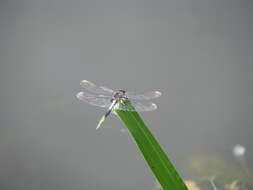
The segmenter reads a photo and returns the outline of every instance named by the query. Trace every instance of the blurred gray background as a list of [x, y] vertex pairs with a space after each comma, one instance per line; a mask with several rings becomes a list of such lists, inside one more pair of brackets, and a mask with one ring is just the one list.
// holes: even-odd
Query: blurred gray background
[[248, 161], [253, 159], [252, 143], [253, 127], [253, 63], [253, 2], [249, 0], [173, 0], [169, 1], [161, 0], [156, 1], [76, 0], [24, 0], [12, 1], [2, 0], [0, 4], [0, 190], [7, 190], [145, 190], [152, 189], [155, 181], [128, 133], [116, 117], [112, 115], [106, 122], [104, 128], [96, 132], [95, 128], [104, 110], [77, 100], [75, 96], [81, 89], [79, 82], [84, 79], [116, 89], [123, 88], [133, 91], [142, 92], [155, 89], [163, 92], [163, 96], [155, 101], [159, 107], [157, 111], [141, 114], [185, 180], [189, 177], [184, 171], [182, 162], [186, 157], [201, 151], [218, 154], [232, 159], [232, 147], [239, 143], [246, 147]]

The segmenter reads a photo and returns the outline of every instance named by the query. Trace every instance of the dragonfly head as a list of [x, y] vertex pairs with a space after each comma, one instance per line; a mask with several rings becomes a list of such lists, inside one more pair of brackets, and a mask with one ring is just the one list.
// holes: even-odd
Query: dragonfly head
[[121, 89], [117, 91], [120, 92], [125, 95], [126, 91]]
[[126, 91], [124, 90], [117, 90], [113, 96], [113, 99], [119, 100], [123, 98], [126, 98], [126, 94], [125, 96]]

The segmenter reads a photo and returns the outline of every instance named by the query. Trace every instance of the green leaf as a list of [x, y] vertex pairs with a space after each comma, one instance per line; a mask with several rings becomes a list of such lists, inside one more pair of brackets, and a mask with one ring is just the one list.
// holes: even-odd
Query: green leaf
[[129, 111], [124, 111], [116, 109], [123, 105], [124, 107], [128, 106], [133, 108], [129, 100], [126, 99], [121, 101], [116, 105], [114, 107], [114, 111], [116, 114], [128, 129], [140, 150], [143, 156], [147, 162], [150, 168], [164, 190], [188, 190], [182, 179], [168, 158], [166, 154], [156, 140], [137, 112]]

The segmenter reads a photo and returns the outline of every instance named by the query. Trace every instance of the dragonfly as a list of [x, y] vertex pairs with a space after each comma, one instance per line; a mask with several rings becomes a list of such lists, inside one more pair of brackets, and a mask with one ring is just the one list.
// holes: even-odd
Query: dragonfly
[[[143, 112], [144, 111], [152, 111], [157, 109], [157, 105], [155, 103], [149, 102], [149, 100], [160, 97], [161, 96], [161, 92], [157, 91], [151, 91], [143, 93], [139, 93], [129, 92], [125, 90], [122, 89], [118, 90], [113, 90], [109, 88], [102, 86], [98, 86], [91, 82], [86, 80], [81, 80], [80, 84], [85, 90], [78, 93], [77, 93], [76, 97], [80, 100], [92, 105], [104, 108], [108, 108], [106, 112], [102, 117], [99, 122], [96, 129], [100, 128], [102, 124], [109, 115], [113, 112], [113, 108], [117, 105], [117, 109], [125, 111]], [[128, 106], [123, 103], [126, 102], [121, 100], [130, 100], [131, 102], [131, 106]]]

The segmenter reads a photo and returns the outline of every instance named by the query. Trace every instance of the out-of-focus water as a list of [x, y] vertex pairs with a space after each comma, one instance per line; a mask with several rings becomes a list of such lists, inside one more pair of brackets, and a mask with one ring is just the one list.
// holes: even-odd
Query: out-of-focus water
[[123, 127], [116, 117], [111, 116], [105, 123], [106, 127], [96, 132], [95, 128], [104, 110], [78, 101], [75, 96], [81, 89], [79, 85], [80, 80], [84, 79], [116, 89], [123, 88], [133, 91], [161, 90], [163, 96], [155, 101], [159, 107], [157, 111], [142, 114], [144, 119], [168, 154], [178, 170], [185, 179], [192, 179], [195, 172], [185, 166], [189, 159], [196, 160], [213, 156], [215, 161], [217, 156], [226, 163], [231, 161], [233, 166], [239, 167], [239, 163], [233, 156], [232, 149], [237, 143], [246, 147], [245, 155], [250, 167], [253, 157], [252, 147], [253, 121], [253, 74], [253, 37], [252, 1], [216, 1], [211, 0], [201, 1], [194, 0], [190, 1], [108, 1], [62, 1], [58, 0], [42, 1], [18, 0], [20, 1], [1, 1], [0, 6], [0, 167], [0, 189], [7, 190], [70, 190], [127, 190], [132, 189], [145, 190], [153, 188], [155, 181], [128, 133], [122, 131]]

